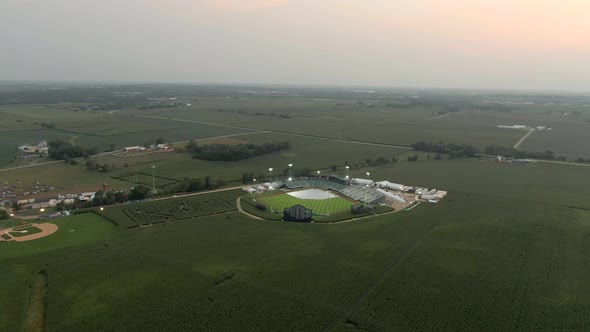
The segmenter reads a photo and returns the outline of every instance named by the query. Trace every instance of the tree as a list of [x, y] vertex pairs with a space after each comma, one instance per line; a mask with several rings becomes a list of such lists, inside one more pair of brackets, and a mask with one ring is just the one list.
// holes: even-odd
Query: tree
[[214, 188], [215, 186], [215, 184], [211, 176], [206, 176], [205, 179], [205, 189], [209, 190]]
[[336, 172], [338, 169], [337, 164], [336, 166], [335, 164], [331, 166], [331, 170], [332, 172]]
[[244, 172], [242, 176], [242, 183], [247, 184], [251, 184], [253, 181], [254, 177], [254, 173], [252, 172]]
[[105, 199], [104, 204], [107, 205], [111, 205], [115, 203], [116, 201], [115, 197], [115, 193], [114, 191], [110, 191], [105, 194]]
[[185, 180], [178, 183], [177, 188], [177, 192], [189, 192], [190, 185], [189, 181], [185, 179]]
[[434, 156], [434, 160], [441, 160], [442, 158], [443, 157], [439, 154], [437, 154]]
[[96, 192], [92, 201], [92, 203], [94, 206], [98, 206], [105, 205], [105, 194], [103, 190], [100, 190]]
[[122, 203], [126, 201], [127, 201], [127, 196], [128, 196], [126, 192], [122, 191], [118, 191], [116, 192], [115, 193], [115, 199], [116, 203]]
[[142, 185], [141, 185], [134, 187], [129, 193], [129, 199], [132, 200], [141, 200], [147, 198], [149, 193], [150, 189], [149, 187]]
[[205, 184], [203, 184], [202, 180], [199, 178], [195, 178], [189, 179], [189, 186], [188, 191], [192, 192], [204, 190], [202, 189], [211, 189], [208, 187], [211, 183], [211, 178], [212, 177], [208, 176], [205, 179]]
[[159, 144], [163, 144], [165, 143], [165, 139], [162, 137], [160, 137], [156, 139], [155, 143], [156, 145]]
[[5, 220], [10, 218], [10, 216], [6, 210], [0, 208], [0, 220]]
[[95, 170], [97, 167], [97, 162], [92, 159], [88, 159], [87, 161], [86, 159], [85, 165], [88, 170]]
[[114, 151], [115, 149], [115, 145], [114, 143], [110, 143], [109, 146], [109, 151]]

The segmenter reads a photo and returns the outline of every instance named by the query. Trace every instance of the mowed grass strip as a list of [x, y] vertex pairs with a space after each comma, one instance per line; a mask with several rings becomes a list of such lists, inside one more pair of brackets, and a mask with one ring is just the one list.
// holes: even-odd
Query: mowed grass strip
[[345, 211], [349, 211], [353, 203], [341, 197], [336, 197], [322, 200], [306, 199], [300, 199], [285, 193], [283, 194], [265, 197], [259, 197], [258, 200], [266, 205], [268, 209], [277, 210], [281, 211], [289, 207], [299, 204], [307, 208], [312, 210], [314, 214], [327, 215], [333, 213]]

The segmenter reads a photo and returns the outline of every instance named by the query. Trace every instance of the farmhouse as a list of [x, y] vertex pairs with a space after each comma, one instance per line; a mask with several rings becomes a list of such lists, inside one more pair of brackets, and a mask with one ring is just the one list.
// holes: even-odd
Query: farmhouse
[[302, 222], [311, 222], [312, 218], [312, 210], [308, 209], [301, 205], [296, 205], [289, 208], [284, 209], [283, 216], [283, 221]]
[[48, 144], [46, 141], [42, 141], [35, 145], [25, 144], [19, 147], [18, 150], [23, 154], [27, 155], [32, 154], [48, 154], [49, 149]]

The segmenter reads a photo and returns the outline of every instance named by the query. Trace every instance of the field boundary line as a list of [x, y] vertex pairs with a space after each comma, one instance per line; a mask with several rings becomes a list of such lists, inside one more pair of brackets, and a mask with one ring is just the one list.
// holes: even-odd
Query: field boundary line
[[338, 142], [366, 145], [396, 148], [403, 149], [412, 150], [411, 146], [371, 142], [355, 140], [333, 138], [315, 135], [304, 134], [300, 134], [289, 132], [273, 130], [265, 130], [249, 127], [215, 123], [200, 121], [183, 119], [162, 117], [158, 116], [142, 115], [133, 115], [138, 117], [158, 119], [172, 121], [186, 122], [193, 123], [217, 126], [229, 128], [271, 133], [281, 134], [291, 136], [312, 138]]
[[368, 299], [370, 295], [380, 287], [383, 283], [386, 280], [395, 272], [397, 268], [403, 264], [408, 257], [422, 244], [423, 240], [428, 233], [425, 233], [422, 238], [409, 248], [405, 250], [401, 257], [394, 263], [374, 282], [365, 290], [349, 308], [345, 313], [340, 316], [325, 330], [325, 332], [334, 331], [337, 326], [344, 321], [352, 316], [352, 315], [364, 301]]
[[447, 113], [433, 117], [427, 118], [427, 120], [431, 120], [443, 118], [452, 114], [449, 112], [447, 112]]

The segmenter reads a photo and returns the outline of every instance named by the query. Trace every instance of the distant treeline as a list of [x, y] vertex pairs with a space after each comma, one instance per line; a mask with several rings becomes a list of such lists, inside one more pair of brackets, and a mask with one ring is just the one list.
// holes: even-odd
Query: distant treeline
[[410, 145], [414, 150], [421, 151], [448, 154], [452, 158], [456, 158], [475, 157], [480, 152], [476, 147], [464, 144], [443, 143], [441, 142], [437, 143], [422, 141], [420, 141]]
[[197, 159], [215, 161], [237, 161], [289, 149], [291, 145], [289, 141], [284, 141], [267, 143], [255, 144], [250, 143], [246, 144], [231, 145], [223, 144], [212, 144], [200, 145], [193, 141], [190, 141], [186, 147], [187, 151], [193, 154], [193, 158]]
[[484, 153], [490, 155], [500, 155], [506, 157], [521, 159], [526, 158], [534, 159], [559, 160], [566, 160], [566, 158], [562, 156], [556, 157], [553, 151], [537, 152], [532, 152], [520, 151], [515, 149], [511, 147], [505, 147], [497, 145], [491, 145], [484, 148]]
[[423, 141], [419, 141], [411, 145], [414, 150], [421, 151], [439, 153], [444, 153], [449, 155], [451, 159], [457, 158], [476, 157], [482, 154], [491, 155], [500, 155], [506, 157], [520, 159], [534, 159], [557, 160], [566, 160], [566, 157], [560, 156], [555, 156], [554, 152], [550, 151], [540, 152], [530, 152], [517, 150], [512, 147], [505, 147], [498, 145], [490, 145], [485, 147], [483, 151], [473, 146], [464, 144], [443, 143], [443, 142], [436, 143]]
[[287, 119], [291, 118], [291, 116], [287, 114], [277, 114], [273, 112], [268, 113], [266, 112], [260, 112], [260, 111], [253, 113], [243, 110], [236, 110], [238, 111], [232, 110], [219, 109], [215, 111], [221, 113], [236, 113], [242, 115], [261, 116], [272, 117], [282, 119]]
[[91, 148], [87, 148], [74, 145], [66, 141], [62, 140], [53, 140], [47, 143], [49, 148], [48, 155], [52, 158], [58, 160], [70, 160], [74, 158], [91, 156], [98, 153], [98, 149], [95, 147]]

